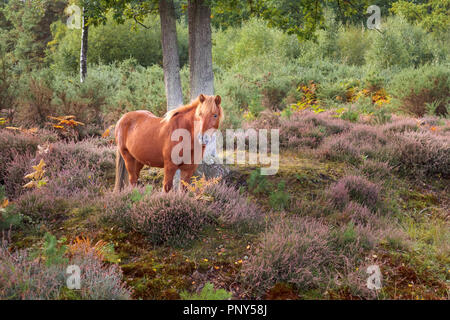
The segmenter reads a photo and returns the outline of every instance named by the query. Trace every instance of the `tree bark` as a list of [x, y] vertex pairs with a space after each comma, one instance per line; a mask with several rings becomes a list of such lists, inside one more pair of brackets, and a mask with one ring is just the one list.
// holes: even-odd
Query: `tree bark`
[[209, 95], [214, 95], [214, 78], [212, 66], [212, 51], [211, 28], [211, 8], [205, 4], [203, 0], [188, 0], [188, 16], [189, 38], [189, 52], [190, 74], [190, 98], [194, 99], [201, 93]]
[[81, 41], [80, 62], [80, 82], [83, 83], [86, 77], [87, 73], [87, 64], [88, 42], [88, 35], [89, 27], [86, 23], [85, 14], [85, 9], [83, 8], [82, 28]]
[[163, 57], [163, 64], [165, 87], [168, 111], [183, 104], [183, 96], [180, 75], [180, 71], [178, 47], [175, 10], [173, 0], [159, 0], [159, 8], [161, 28], [161, 38]]
[[[211, 11], [210, 7], [206, 5], [204, 0], [188, 0], [188, 7], [189, 48], [190, 78], [190, 97], [193, 101], [200, 94], [214, 95], [214, 77], [212, 65], [212, 49], [211, 26]], [[195, 174], [200, 176], [204, 174], [206, 178], [211, 178], [225, 175], [229, 172], [228, 168], [222, 165], [218, 160], [216, 152], [216, 139], [214, 138], [205, 148], [202, 164], [199, 165]]]

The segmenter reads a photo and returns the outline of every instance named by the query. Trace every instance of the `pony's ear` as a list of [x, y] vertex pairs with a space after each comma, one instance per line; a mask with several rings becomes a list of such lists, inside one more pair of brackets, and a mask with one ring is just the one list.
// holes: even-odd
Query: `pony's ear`
[[200, 103], [203, 103], [206, 99], [206, 98], [202, 93], [201, 95], [200, 93], [199, 98]]
[[221, 101], [221, 99], [220, 95], [218, 95], [215, 97], [215, 101], [216, 105], [220, 105]]

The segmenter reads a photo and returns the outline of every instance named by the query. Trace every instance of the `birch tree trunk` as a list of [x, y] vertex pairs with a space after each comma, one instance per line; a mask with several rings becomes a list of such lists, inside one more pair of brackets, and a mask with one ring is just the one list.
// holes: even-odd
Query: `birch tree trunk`
[[81, 41], [80, 62], [80, 82], [83, 83], [86, 77], [87, 71], [87, 64], [88, 42], [88, 35], [89, 27], [86, 23], [85, 14], [85, 8], [83, 8], [82, 27]]
[[168, 111], [183, 104], [183, 99], [180, 75], [180, 71], [178, 47], [175, 10], [173, 0], [159, 0], [159, 8], [161, 28], [161, 38], [163, 57], [163, 64], [165, 87]]

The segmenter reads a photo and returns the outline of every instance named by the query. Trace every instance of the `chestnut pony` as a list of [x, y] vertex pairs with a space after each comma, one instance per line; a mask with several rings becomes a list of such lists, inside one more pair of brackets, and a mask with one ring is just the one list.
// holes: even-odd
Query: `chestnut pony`
[[178, 168], [181, 172], [181, 180], [189, 182], [198, 165], [194, 162], [175, 164], [172, 158], [172, 149], [183, 140], [172, 141], [172, 133], [177, 129], [184, 129], [190, 133], [190, 145], [191, 155], [190, 159], [194, 159], [194, 143], [201, 144], [201, 157], [202, 159], [207, 140], [203, 136], [206, 131], [211, 132], [217, 130], [223, 118], [223, 113], [220, 96], [209, 96], [201, 94], [189, 104], [170, 111], [162, 118], [157, 117], [148, 111], [142, 110], [127, 113], [116, 123], [115, 135], [117, 147], [115, 191], [121, 190], [128, 181], [132, 185], [136, 185], [140, 172], [144, 165], [164, 168], [164, 178], [163, 189], [167, 192], [173, 188], [173, 178]]

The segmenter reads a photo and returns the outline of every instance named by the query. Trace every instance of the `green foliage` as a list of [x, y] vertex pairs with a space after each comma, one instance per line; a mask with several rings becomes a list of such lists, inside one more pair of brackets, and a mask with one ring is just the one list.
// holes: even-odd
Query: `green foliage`
[[[89, 63], [93, 64], [97, 64], [101, 63], [108, 64], [120, 62], [131, 58], [136, 60], [139, 65], [146, 67], [157, 64], [162, 66], [162, 55], [159, 19], [153, 16], [146, 18], [144, 22], [150, 29], [141, 27], [133, 28], [135, 22], [132, 20], [125, 20], [123, 24], [119, 24], [113, 20], [111, 16], [109, 18], [106, 23], [95, 27], [91, 27], [89, 31]], [[50, 59], [55, 70], [67, 72], [76, 72], [78, 68], [79, 58], [81, 30], [68, 30], [66, 25], [58, 21], [52, 26], [52, 30], [55, 41], [51, 43], [51, 50]], [[179, 23], [178, 30], [178, 34], [180, 61], [181, 66], [186, 64], [188, 59], [187, 46], [187, 29], [185, 25]]]
[[422, 116], [428, 112], [433, 115], [439, 115], [444, 116], [448, 115], [448, 106], [450, 99], [450, 69], [446, 66], [442, 66], [434, 65], [430, 66], [426, 65], [416, 69], [410, 68], [402, 70], [395, 75], [390, 83], [389, 89], [394, 97], [393, 101], [393, 105], [398, 108], [407, 112], [418, 116]]
[[153, 186], [148, 184], [143, 192], [141, 192], [137, 189], [133, 189], [129, 196], [132, 203], [137, 203], [141, 201], [144, 197], [149, 196], [150, 196], [153, 190]]
[[357, 122], [359, 118], [359, 112], [354, 109], [351, 107], [349, 108], [343, 112], [340, 116], [341, 119], [347, 120], [351, 122]]
[[47, 266], [64, 264], [68, 262], [68, 259], [64, 256], [68, 246], [63, 245], [65, 239], [58, 240], [55, 236], [47, 232], [44, 236], [44, 243], [41, 252]]
[[248, 186], [250, 191], [256, 194], [263, 194], [268, 193], [271, 189], [272, 188], [272, 184], [267, 180], [266, 176], [262, 175], [261, 174], [261, 169], [259, 168], [257, 169], [252, 171], [248, 180], [247, 179]]
[[286, 209], [289, 203], [290, 198], [290, 194], [285, 191], [285, 181], [280, 181], [277, 187], [277, 190], [270, 193], [269, 198], [269, 202], [272, 208], [276, 210], [282, 210]]
[[442, 46], [436, 47], [437, 43], [432, 36], [419, 26], [412, 25], [400, 17], [389, 17], [386, 22], [382, 24], [382, 32], [371, 31], [369, 40], [373, 43], [367, 50], [366, 55], [366, 62], [371, 65], [381, 69], [397, 66], [403, 68], [412, 66], [416, 67], [437, 60], [441, 60], [443, 55], [443, 50]]
[[7, 205], [6, 208], [2, 208], [2, 205], [7, 201], [5, 187], [2, 185], [0, 185], [0, 230], [6, 230], [11, 228], [12, 227], [16, 227], [20, 225], [23, 219], [21, 215], [15, 213], [14, 210], [14, 206], [10, 204]]
[[15, 67], [15, 72], [25, 72], [42, 65], [45, 51], [47, 43], [51, 40], [50, 24], [54, 21], [63, 16], [63, 10], [66, 2], [62, 0], [53, 1], [39, 0], [33, 1], [9, 0], [5, 6], [0, 7], [0, 13], [4, 16], [6, 24], [10, 27], [5, 30], [2, 28], [1, 33], [7, 40], [7, 50], [14, 58], [17, 63]]
[[232, 297], [232, 293], [229, 292], [223, 289], [219, 289], [215, 290], [213, 284], [209, 282], [207, 282], [199, 293], [190, 293], [186, 291], [181, 292], [180, 295], [183, 300], [228, 300]]
[[398, 15], [402, 16], [412, 23], [417, 23], [430, 32], [434, 32], [438, 34], [442, 34], [448, 31], [450, 24], [450, 20], [448, 13], [450, 9], [450, 2], [445, 0], [444, 1], [438, 0], [421, 1], [418, 3], [408, 1], [400, 0], [392, 4], [391, 11]]

